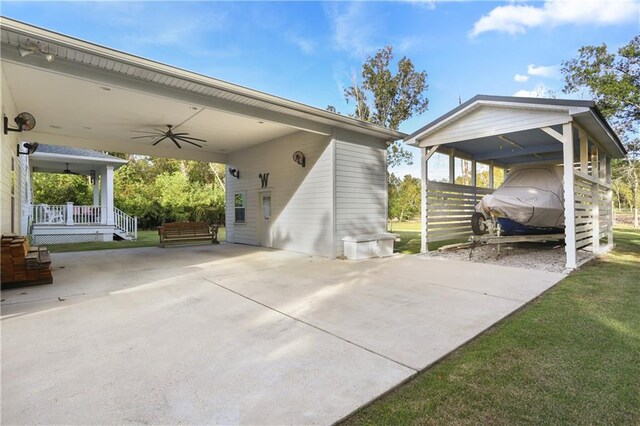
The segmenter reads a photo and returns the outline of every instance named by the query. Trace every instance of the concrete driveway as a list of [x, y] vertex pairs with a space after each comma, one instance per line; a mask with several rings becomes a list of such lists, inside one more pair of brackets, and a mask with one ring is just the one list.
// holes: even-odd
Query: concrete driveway
[[295, 253], [228, 244], [217, 246], [136, 249], [54, 254], [54, 285], [2, 291], [2, 422], [6, 424], [62, 423], [81, 424], [147, 423], [230, 424], [330, 424], [415, 374], [555, 284], [563, 274], [401, 255], [388, 258], [356, 262], [329, 260]]

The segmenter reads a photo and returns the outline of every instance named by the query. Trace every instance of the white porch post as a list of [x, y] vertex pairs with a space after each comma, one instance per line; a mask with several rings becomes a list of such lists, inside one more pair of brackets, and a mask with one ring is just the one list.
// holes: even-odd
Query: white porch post
[[96, 170], [94, 174], [93, 191], [93, 205], [96, 206], [100, 205], [100, 190], [99, 175], [100, 175], [97, 170]]
[[109, 165], [105, 167], [101, 176], [101, 201], [102, 213], [104, 217], [103, 222], [109, 225], [114, 225], [114, 213], [113, 209], [114, 205], [113, 196], [113, 174], [114, 170], [113, 166]]
[[74, 225], [73, 214], [73, 202], [67, 202], [66, 205], [66, 225]]
[[577, 265], [576, 240], [575, 211], [574, 176], [574, 160], [573, 137], [572, 122], [563, 124], [563, 159], [564, 181], [565, 238], [566, 264], [566, 268], [575, 269]]

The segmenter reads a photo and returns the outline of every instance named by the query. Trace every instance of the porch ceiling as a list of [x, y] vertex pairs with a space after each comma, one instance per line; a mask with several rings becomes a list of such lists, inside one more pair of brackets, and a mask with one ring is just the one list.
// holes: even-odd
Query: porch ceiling
[[[0, 37], [2, 44], [2, 79], [7, 81], [18, 112], [27, 111], [35, 116], [37, 123], [35, 130], [21, 134], [24, 141], [129, 153], [225, 163], [228, 154], [295, 132], [302, 131], [331, 136], [336, 127], [390, 141], [400, 139], [407, 135], [358, 120], [277, 97], [59, 34], [6, 18], [0, 18]], [[165, 129], [168, 123], [177, 130], [207, 141], [201, 149], [184, 142], [180, 150], [168, 139], [153, 147], [154, 139], [130, 139], [141, 134], [132, 132]], [[38, 52], [21, 57], [17, 47], [33, 46], [54, 56], [54, 62], [49, 62]]]

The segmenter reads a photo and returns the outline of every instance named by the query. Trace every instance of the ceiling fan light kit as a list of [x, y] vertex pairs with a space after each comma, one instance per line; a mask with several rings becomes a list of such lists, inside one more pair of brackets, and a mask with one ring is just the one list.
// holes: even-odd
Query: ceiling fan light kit
[[173, 130], [173, 125], [166, 124], [168, 130], [164, 131], [159, 129], [154, 129], [156, 132], [142, 131], [131, 131], [135, 133], [145, 133], [146, 135], [134, 137], [130, 139], [159, 138], [152, 143], [152, 147], [167, 139], [171, 140], [175, 144], [178, 149], [183, 149], [179, 142], [187, 143], [200, 148], [204, 147], [199, 143], [207, 143], [207, 141], [205, 140], [188, 136], [190, 134], [186, 132], [174, 133]]

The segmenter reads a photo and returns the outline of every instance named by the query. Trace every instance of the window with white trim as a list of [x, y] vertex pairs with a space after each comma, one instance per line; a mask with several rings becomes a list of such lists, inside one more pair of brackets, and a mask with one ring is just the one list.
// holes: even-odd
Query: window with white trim
[[245, 223], [246, 203], [246, 192], [240, 192], [235, 194], [235, 214], [234, 223]]

